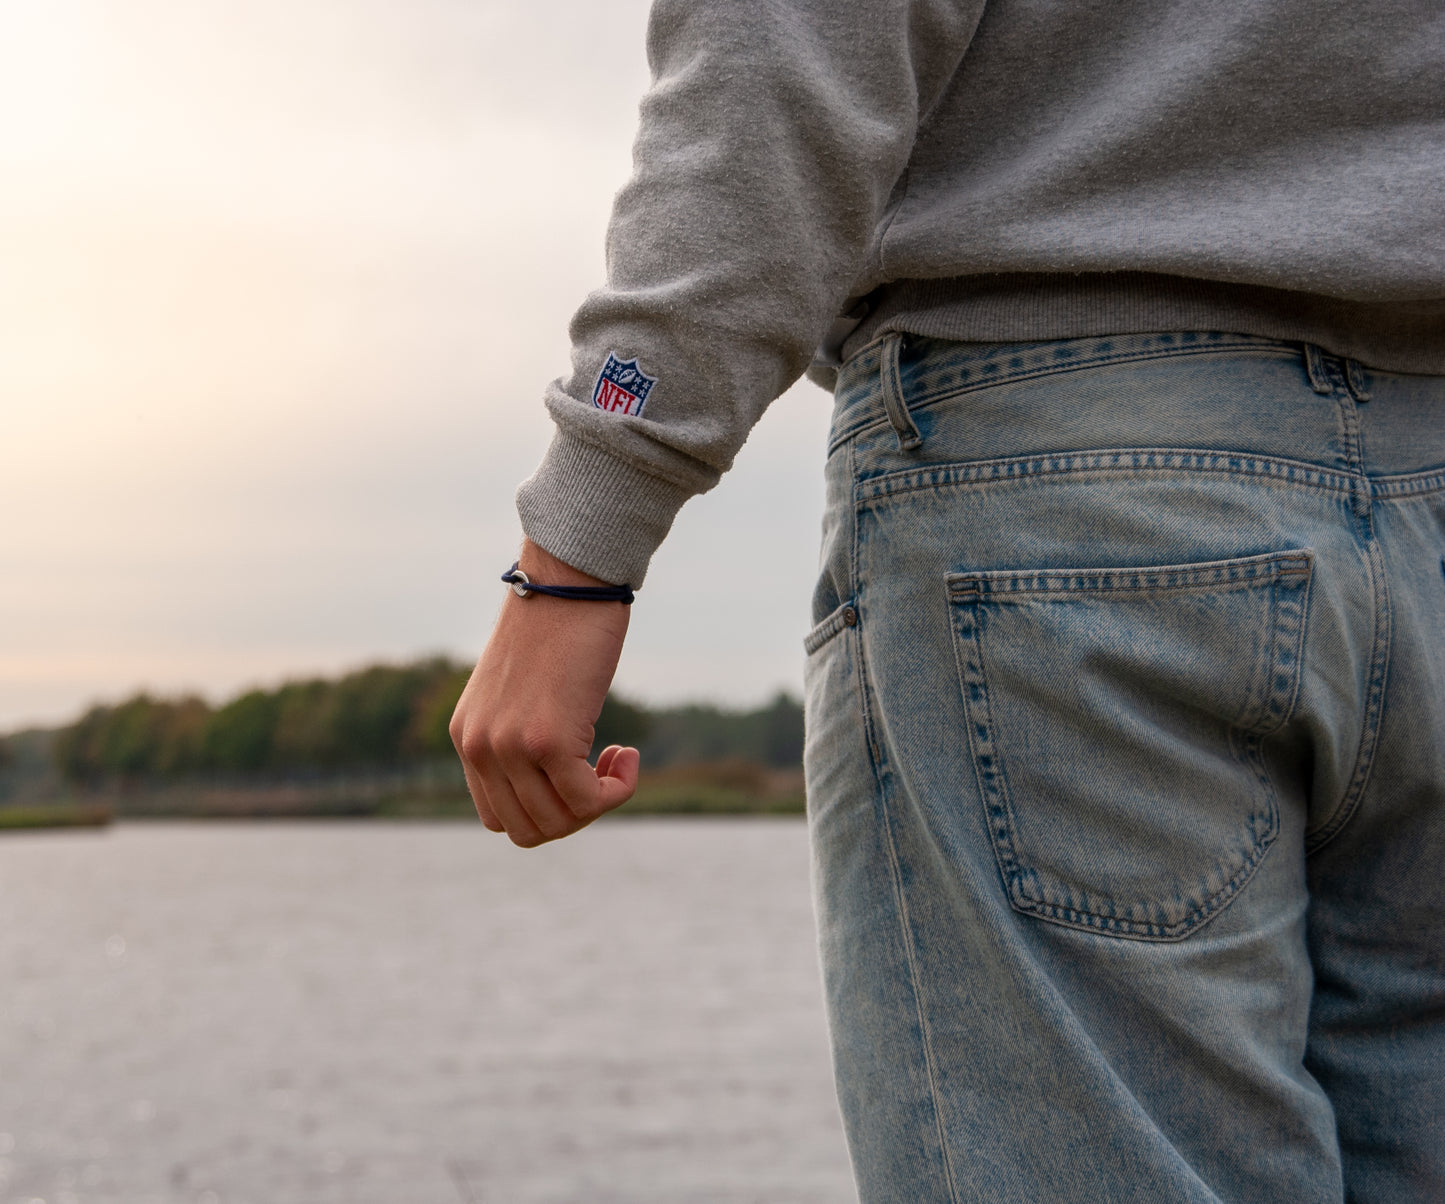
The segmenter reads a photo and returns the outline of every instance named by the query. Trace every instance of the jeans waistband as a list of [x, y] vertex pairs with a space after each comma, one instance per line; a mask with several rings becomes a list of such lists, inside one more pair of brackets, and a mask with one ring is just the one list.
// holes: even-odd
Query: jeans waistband
[[1315, 391], [1330, 392], [1335, 375], [1363, 400], [1368, 393], [1365, 371], [1351, 361], [1347, 364], [1302, 344], [1224, 332], [1157, 332], [1023, 343], [964, 343], [891, 333], [879, 337], [849, 358], [839, 371], [831, 441], [833, 445], [878, 422], [892, 421], [902, 440], [910, 440], [908, 410], [935, 400], [1014, 381], [1130, 361], [1226, 353], [1247, 353], [1297, 359]]

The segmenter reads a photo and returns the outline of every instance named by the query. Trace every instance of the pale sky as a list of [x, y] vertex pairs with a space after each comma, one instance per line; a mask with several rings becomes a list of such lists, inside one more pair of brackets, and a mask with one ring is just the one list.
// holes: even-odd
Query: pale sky
[[[438, 651], [474, 660], [490, 628], [520, 535], [511, 497], [551, 435], [541, 389], [567, 367], [566, 320], [603, 273], [602, 238], [612, 195], [627, 177], [637, 101], [646, 85], [644, 0], [0, 0], [0, 729], [68, 719], [86, 704], [145, 689], [223, 697], [242, 686]], [[775, 404], [719, 489], [688, 504], [640, 594], [617, 686], [648, 702], [703, 698], [744, 705], [801, 685], [801, 646], [816, 561], [828, 397], [804, 383]]]

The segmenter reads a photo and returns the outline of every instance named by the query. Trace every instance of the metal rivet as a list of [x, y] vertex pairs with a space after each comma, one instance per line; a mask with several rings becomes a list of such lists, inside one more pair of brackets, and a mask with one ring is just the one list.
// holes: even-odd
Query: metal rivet
[[858, 621], [858, 615], [855, 609], [851, 607], [846, 607], [842, 613], [842, 620], [845, 626], [852, 627], [857, 625]]

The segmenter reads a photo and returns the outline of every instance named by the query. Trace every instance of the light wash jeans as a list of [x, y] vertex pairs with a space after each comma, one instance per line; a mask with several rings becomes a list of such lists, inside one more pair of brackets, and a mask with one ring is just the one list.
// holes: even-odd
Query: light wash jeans
[[1445, 378], [1380, 373], [1297, 345], [1228, 334], [1181, 333], [991, 346], [887, 337], [854, 356], [841, 372], [830, 448], [823, 562], [808, 649], [808, 778], [816, 900], [839, 1097], [863, 1202], [1405, 1204], [1445, 1201]]

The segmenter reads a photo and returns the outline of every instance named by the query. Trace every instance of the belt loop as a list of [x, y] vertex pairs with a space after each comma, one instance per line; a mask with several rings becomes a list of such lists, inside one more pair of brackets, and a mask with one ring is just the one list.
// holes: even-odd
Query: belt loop
[[1311, 343], [1304, 343], [1304, 352], [1306, 368], [1311, 388], [1318, 394], [1329, 394], [1334, 391], [1326, 372], [1324, 362], [1324, 355], [1320, 347]]
[[1357, 361], [1353, 359], [1347, 359], [1345, 363], [1347, 385], [1352, 396], [1357, 403], [1368, 403], [1371, 399], [1371, 394], [1367, 386], [1363, 366]]
[[904, 451], [912, 451], [921, 446], [923, 439], [909, 413], [903, 397], [900, 367], [900, 355], [904, 337], [901, 333], [889, 333], [884, 339], [881, 349], [881, 364], [880, 369], [883, 401], [888, 418], [898, 437], [900, 449]]

